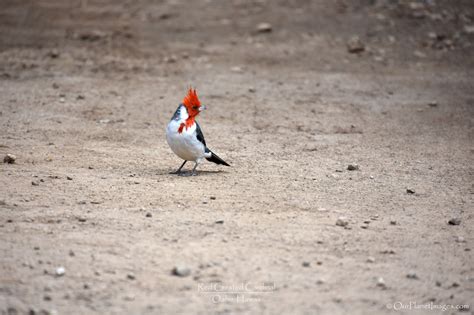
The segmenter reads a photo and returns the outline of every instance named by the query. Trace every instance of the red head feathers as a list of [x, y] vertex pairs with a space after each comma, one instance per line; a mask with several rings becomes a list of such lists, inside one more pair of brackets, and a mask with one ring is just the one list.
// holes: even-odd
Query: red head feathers
[[195, 89], [189, 88], [188, 93], [184, 99], [183, 104], [186, 108], [188, 115], [188, 117], [185, 122], [180, 124], [178, 131], [180, 133], [182, 132], [184, 128], [188, 129], [189, 128], [194, 124], [195, 117], [198, 115], [201, 110], [205, 108], [203, 105], [202, 107], [198, 97]]
[[184, 99], [183, 102], [187, 110], [190, 117], [193, 117], [199, 114], [201, 104], [198, 97], [195, 89], [189, 88], [188, 93]]

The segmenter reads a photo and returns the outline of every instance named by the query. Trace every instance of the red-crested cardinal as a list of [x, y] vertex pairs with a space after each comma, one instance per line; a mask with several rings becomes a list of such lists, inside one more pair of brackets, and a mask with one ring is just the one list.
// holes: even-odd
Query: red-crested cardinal
[[[174, 153], [184, 161], [177, 171], [172, 173], [184, 176], [197, 175], [195, 171], [204, 158], [213, 163], [231, 166], [211, 151], [206, 145], [205, 139], [200, 127], [195, 118], [205, 107], [200, 102], [195, 89], [190, 88], [187, 95], [177, 109], [167, 127], [166, 134], [168, 144]], [[181, 170], [187, 161], [194, 161], [195, 165], [191, 173], [182, 173]]]

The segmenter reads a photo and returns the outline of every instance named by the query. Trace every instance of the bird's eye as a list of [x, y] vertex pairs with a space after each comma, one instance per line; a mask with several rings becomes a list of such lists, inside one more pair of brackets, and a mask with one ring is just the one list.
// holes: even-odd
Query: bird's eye
[[195, 110], [198, 110], [199, 108], [199, 106], [195, 106], [197, 105], [193, 106], [194, 111]]

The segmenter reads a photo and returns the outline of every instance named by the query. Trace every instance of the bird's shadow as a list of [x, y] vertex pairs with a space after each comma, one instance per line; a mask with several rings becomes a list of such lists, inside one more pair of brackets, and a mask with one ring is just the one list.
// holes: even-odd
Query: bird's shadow
[[[208, 176], [217, 174], [221, 174], [227, 173], [226, 171], [222, 170], [217, 170], [213, 171], [209, 170], [196, 170], [196, 175], [194, 176], [189, 176], [189, 177], [204, 176]], [[154, 174], [161, 176], [170, 176], [183, 177], [187, 177], [176, 173], [175, 174], [173, 170], [168, 169], [164, 170], [159, 170]], [[189, 174], [193, 171], [189, 170], [186, 170], [181, 172], [181, 174]]]

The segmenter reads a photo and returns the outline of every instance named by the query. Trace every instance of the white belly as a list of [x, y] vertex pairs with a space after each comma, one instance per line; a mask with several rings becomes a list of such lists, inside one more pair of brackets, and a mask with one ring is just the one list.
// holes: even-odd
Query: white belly
[[190, 129], [183, 128], [182, 134], [178, 132], [179, 122], [172, 120], [168, 125], [166, 134], [168, 143], [173, 152], [183, 160], [199, 162], [204, 157], [205, 153], [205, 148], [203, 144], [197, 140], [195, 133], [196, 128], [194, 124]]

